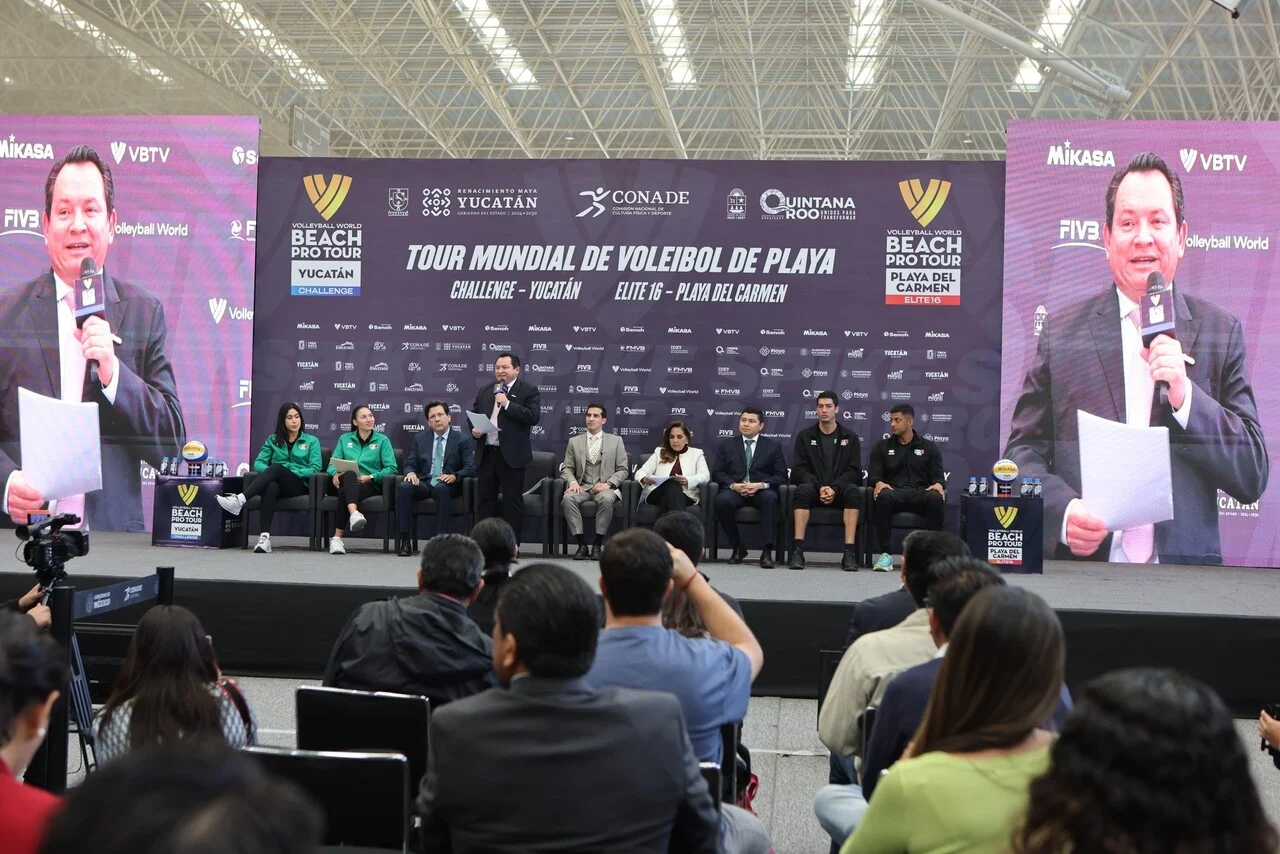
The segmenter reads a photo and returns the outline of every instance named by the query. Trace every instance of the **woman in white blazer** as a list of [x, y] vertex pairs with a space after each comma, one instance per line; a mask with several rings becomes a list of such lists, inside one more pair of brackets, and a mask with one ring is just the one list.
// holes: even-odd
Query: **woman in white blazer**
[[[693, 435], [692, 431], [684, 422], [677, 420], [665, 426], [661, 444], [636, 473], [636, 478], [644, 487], [639, 500], [659, 507], [660, 515], [668, 512], [684, 510], [690, 505], [698, 503], [699, 487], [710, 480], [710, 474], [703, 452], [690, 446]], [[671, 477], [659, 485], [655, 484], [654, 477]]]

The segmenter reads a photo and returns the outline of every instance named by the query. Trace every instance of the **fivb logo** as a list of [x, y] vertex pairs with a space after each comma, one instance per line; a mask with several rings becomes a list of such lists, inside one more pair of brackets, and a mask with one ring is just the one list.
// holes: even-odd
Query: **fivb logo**
[[327, 179], [321, 174], [305, 176], [303, 182], [309, 198], [318, 213], [327, 221], [336, 214], [346, 199], [352, 183], [352, 177], [334, 173]]
[[926, 187], [918, 178], [899, 182], [899, 187], [902, 198], [911, 214], [922, 227], [927, 227], [942, 209], [948, 197], [952, 184], [948, 181], [937, 179], [930, 179]]
[[1190, 172], [1198, 162], [1203, 171], [1212, 171], [1243, 172], [1249, 155], [1221, 154], [1201, 154], [1197, 149], [1180, 149], [1179, 153], [1180, 159], [1185, 171]]
[[184, 505], [190, 506], [198, 494], [199, 488], [198, 484], [181, 484], [177, 487], [179, 496]]

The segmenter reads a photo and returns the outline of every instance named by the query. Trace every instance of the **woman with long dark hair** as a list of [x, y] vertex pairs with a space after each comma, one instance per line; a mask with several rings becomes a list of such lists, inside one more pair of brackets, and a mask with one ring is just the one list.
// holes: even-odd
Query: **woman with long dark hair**
[[473, 528], [469, 536], [478, 544], [484, 557], [483, 584], [480, 592], [467, 608], [471, 617], [486, 635], [492, 634], [496, 605], [504, 585], [512, 577], [519, 554], [519, 549], [513, 529], [502, 517], [491, 517], [480, 521]]
[[[338, 439], [327, 470], [330, 480], [327, 489], [328, 494], [340, 496], [345, 505], [344, 511], [336, 514], [335, 532], [330, 541], [329, 554], [345, 554], [344, 531], [349, 529], [354, 533], [363, 529], [367, 519], [358, 509], [359, 502], [380, 492], [383, 479], [397, 476], [398, 468], [390, 438], [375, 430], [376, 420], [370, 407], [365, 404], [353, 407], [350, 424], [353, 430]], [[339, 471], [334, 460], [345, 460], [356, 464], [356, 470]]]
[[288, 402], [280, 406], [274, 433], [265, 440], [253, 464], [253, 470], [258, 473], [242, 493], [218, 496], [218, 503], [228, 512], [238, 516], [249, 497], [261, 495], [259, 511], [262, 532], [254, 549], [256, 553], [271, 553], [270, 530], [277, 500], [305, 495], [309, 490], [309, 479], [321, 469], [322, 456], [318, 438], [304, 432], [300, 409], [296, 403]]
[[1174, 672], [1154, 669], [1130, 669], [1108, 674], [1088, 683], [1052, 749], [1050, 770], [1032, 784], [1025, 822], [1014, 842], [1016, 854], [1202, 854], [1274, 854], [1280, 847], [1275, 828], [1269, 823], [1250, 773], [1249, 764], [1230, 712], [1210, 687]]
[[184, 607], [157, 605], [146, 612], [139, 623], [112, 692], [99, 717], [96, 755], [99, 763], [107, 763], [136, 747], [183, 738], [217, 738], [236, 748], [254, 743], [256, 725], [240, 690], [220, 673], [211, 640], [194, 614]]
[[965, 606], [954, 629], [921, 724], [903, 758], [881, 777], [866, 813], [841, 850], [842, 854], [952, 852], [959, 854], [1007, 850], [1016, 824], [1025, 810], [1030, 782], [1048, 768], [1051, 735], [1045, 726], [1059, 697], [1065, 662], [1065, 643], [1062, 628], [1054, 612], [1039, 596], [1018, 587], [994, 587], [981, 591]]
[[710, 480], [710, 474], [703, 451], [691, 446], [693, 432], [685, 422], [677, 420], [669, 423], [664, 429], [660, 445], [636, 473], [635, 477], [644, 486], [639, 501], [658, 506], [660, 514], [683, 510], [699, 501], [698, 487]]

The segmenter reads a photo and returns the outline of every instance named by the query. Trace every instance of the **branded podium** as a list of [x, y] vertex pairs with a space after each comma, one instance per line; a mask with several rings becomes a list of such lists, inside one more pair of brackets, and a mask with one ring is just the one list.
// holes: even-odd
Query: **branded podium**
[[225, 492], [240, 492], [243, 487], [243, 477], [187, 477], [158, 475], [155, 480], [152, 533], [152, 546], [214, 549], [239, 547], [242, 536], [243, 517], [226, 513], [216, 501], [217, 496]]
[[1027, 573], [1043, 573], [1043, 539], [1044, 511], [1042, 498], [975, 496], [964, 494], [961, 498], [961, 535], [968, 545], [973, 556], [990, 563], [1002, 572]]

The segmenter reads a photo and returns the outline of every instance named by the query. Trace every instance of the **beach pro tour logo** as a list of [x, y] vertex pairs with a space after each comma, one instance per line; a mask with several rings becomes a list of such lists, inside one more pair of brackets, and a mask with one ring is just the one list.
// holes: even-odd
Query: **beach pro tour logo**
[[903, 200], [911, 214], [922, 227], [927, 227], [942, 209], [949, 195], [952, 182], [931, 178], [926, 186], [918, 179], [899, 181], [899, 187]]
[[199, 488], [198, 484], [180, 484], [177, 488], [179, 496], [184, 505], [190, 506], [198, 494]]
[[352, 177], [334, 173], [327, 179], [321, 174], [305, 176], [303, 182], [308, 197], [318, 213], [327, 221], [337, 213], [346, 199], [352, 183]]
[[1003, 529], [1008, 529], [1015, 520], [1018, 513], [1018, 508], [1014, 506], [998, 506], [994, 508], [994, 513], [997, 521]]

